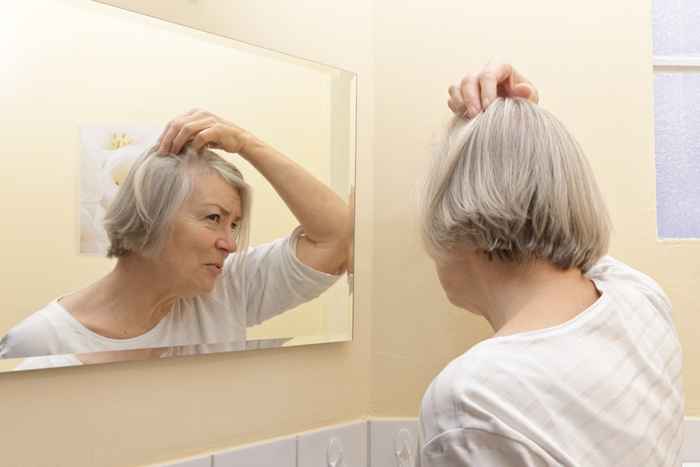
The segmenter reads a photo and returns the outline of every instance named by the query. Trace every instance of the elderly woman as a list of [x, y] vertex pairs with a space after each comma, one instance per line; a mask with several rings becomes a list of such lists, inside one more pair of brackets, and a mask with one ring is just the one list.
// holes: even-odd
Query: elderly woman
[[[245, 342], [247, 328], [314, 298], [331, 286], [345, 269], [350, 231], [349, 208], [335, 193], [289, 159], [248, 132], [207, 112], [193, 111], [169, 123], [158, 144], [136, 162], [106, 214], [105, 225], [111, 243], [108, 256], [118, 258], [112, 272], [84, 289], [58, 298], [10, 330], [0, 344], [0, 355], [8, 358], [135, 349]], [[246, 251], [252, 192], [238, 170], [206, 147], [213, 147], [238, 154], [255, 167], [272, 185], [301, 224], [290, 236]]]
[[683, 397], [681, 382], [681, 350], [672, 319], [670, 302], [655, 280], [606, 255], [610, 230], [607, 211], [586, 160], [575, 140], [556, 118], [538, 105], [535, 88], [506, 65], [498, 65], [463, 80], [460, 86], [450, 88], [450, 107], [457, 115], [449, 127], [443, 144], [438, 148], [426, 188], [422, 212], [424, 238], [449, 301], [488, 320], [495, 333], [447, 365], [434, 380], [423, 397], [421, 412], [421, 459], [423, 467], [491, 466], [676, 466], [682, 441]]

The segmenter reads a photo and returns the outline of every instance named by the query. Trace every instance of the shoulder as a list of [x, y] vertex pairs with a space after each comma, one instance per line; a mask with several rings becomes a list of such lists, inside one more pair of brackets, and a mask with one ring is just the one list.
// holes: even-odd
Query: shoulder
[[8, 332], [0, 341], [0, 358], [14, 358], [44, 355], [51, 353], [52, 344], [58, 337], [56, 326], [56, 319], [59, 318], [60, 310], [54, 301], [34, 313], [12, 328]]
[[656, 281], [648, 275], [610, 256], [604, 256], [586, 272], [586, 276], [598, 282], [622, 289], [630, 290], [634, 290], [642, 294], [657, 308], [670, 311], [671, 307], [671, 301], [657, 281]]
[[434, 379], [429, 386], [423, 398], [421, 410], [421, 419], [425, 426], [427, 439], [447, 430], [471, 426], [475, 421], [485, 418], [485, 405], [493, 405], [485, 400], [497, 393], [491, 389], [497, 389], [501, 380], [507, 377], [507, 362], [503, 359], [512, 359], [513, 355], [504, 351], [500, 345], [487, 341], [478, 344], [467, 352], [450, 362]]
[[498, 339], [489, 339], [480, 343], [450, 363], [433, 380], [422, 401], [420, 417], [423, 457], [430, 466], [481, 465], [487, 466], [507, 465], [548, 466], [567, 464], [556, 460], [536, 442], [537, 438], [529, 428], [530, 424], [532, 401], [542, 397], [552, 386], [548, 383], [549, 371], [527, 348], [528, 340]]
[[610, 256], [602, 256], [585, 274], [587, 277], [600, 279], [604, 280], [609, 279], [617, 279], [630, 281], [649, 288], [656, 289], [661, 289], [656, 281], [649, 276], [619, 260]]
[[246, 251], [231, 255], [226, 259], [224, 267], [225, 276], [228, 278], [227, 287], [248, 288], [263, 288], [268, 281], [273, 280], [276, 285], [285, 284], [299, 290], [304, 296], [313, 298], [334, 284], [342, 276], [319, 271], [299, 260], [296, 254], [296, 246], [299, 236], [304, 232], [298, 227], [289, 235], [251, 248]]
[[481, 342], [448, 364], [432, 381], [423, 398], [421, 408], [421, 420], [424, 425], [426, 436], [430, 437], [451, 429], [471, 428], [500, 433], [507, 431], [503, 423], [507, 420], [510, 427], [519, 426], [528, 416], [522, 411], [545, 391], [552, 391], [551, 377], [557, 366], [548, 359], [547, 355], [560, 354], [565, 345], [557, 338], [540, 339], [520, 338], [506, 336], [505, 338], [492, 338]]
[[[296, 273], [313, 277], [319, 277], [326, 278], [330, 280], [336, 279], [341, 275], [337, 274], [332, 274], [313, 267], [300, 259], [298, 253], [298, 246], [304, 237], [303, 227], [299, 226], [292, 231], [289, 235], [279, 238], [273, 241], [255, 246], [242, 253], [242, 258], [247, 266], [254, 266], [262, 262], [267, 262], [266, 266], [273, 262], [284, 268]], [[230, 255], [234, 257], [239, 255]]]
[[421, 456], [428, 465], [450, 467], [458, 465], [516, 465], [539, 466], [560, 465], [519, 429], [519, 421], [526, 417], [525, 408], [529, 399], [528, 389], [517, 382], [530, 379], [528, 375], [534, 368], [526, 358], [521, 357], [522, 352], [514, 352], [510, 345], [488, 340], [479, 344], [466, 353], [454, 360], [435, 377], [423, 399], [420, 416], [421, 430]]

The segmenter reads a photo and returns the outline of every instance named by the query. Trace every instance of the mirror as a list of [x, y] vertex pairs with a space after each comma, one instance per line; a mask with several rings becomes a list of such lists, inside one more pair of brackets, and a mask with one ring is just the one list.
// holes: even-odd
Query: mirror
[[[0, 59], [3, 63], [0, 91], [6, 114], [0, 207], [5, 216], [0, 277], [4, 286], [5, 308], [0, 320], [0, 335], [5, 335], [35, 312], [98, 281], [114, 270], [117, 260], [103, 256], [109, 243], [102, 220], [135, 160], [154, 144], [168, 122], [194, 108], [204, 109], [240, 126], [293, 160], [348, 204], [354, 177], [356, 79], [355, 74], [87, 0], [28, 0], [13, 3], [0, 18], [0, 34], [5, 45]], [[352, 339], [352, 274], [343, 274], [319, 295], [258, 324], [246, 327], [243, 338], [234, 341], [176, 342], [160, 348], [109, 349], [78, 355], [55, 353], [0, 360], [0, 370], [24, 369], [342, 341]], [[300, 223], [265, 177], [242, 157], [214, 149], [216, 153], [239, 168], [254, 194], [250, 230], [251, 248], [289, 236]], [[91, 333], [90, 326], [79, 320]]]

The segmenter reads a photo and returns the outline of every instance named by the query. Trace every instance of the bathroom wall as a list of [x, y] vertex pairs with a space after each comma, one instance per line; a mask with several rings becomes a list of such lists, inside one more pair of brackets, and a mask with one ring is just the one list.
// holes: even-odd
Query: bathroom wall
[[372, 85], [370, 10], [369, 0], [332, 5], [320, 0], [305, 1], [303, 7], [283, 0], [222, 2], [218, 1], [163, 0], [157, 1], [120, 0], [113, 3], [256, 44], [357, 72], [359, 76], [358, 165], [363, 174], [357, 180], [358, 215], [356, 280], [357, 308], [364, 312], [356, 314], [354, 341], [346, 343], [201, 356], [168, 360], [109, 364], [89, 367], [0, 374], [0, 396], [5, 420], [0, 451], [2, 465], [100, 467], [149, 464], [311, 429], [362, 417], [367, 413], [369, 393], [368, 358], [371, 308], [372, 254], [372, 162], [370, 157]]
[[419, 243], [414, 196], [416, 181], [422, 177], [429, 155], [432, 134], [447, 117], [447, 87], [471, 70], [477, 70], [490, 60], [511, 62], [533, 81], [540, 90], [541, 104], [555, 113], [578, 138], [593, 165], [615, 225], [611, 249], [613, 255], [654, 277], [665, 289], [674, 303], [675, 320], [685, 352], [686, 415], [700, 415], [700, 319], [697, 302], [700, 285], [700, 242], [660, 242], [656, 239], [653, 134], [653, 98], [651, 2], [634, 0], [576, 2], [507, 0], [473, 3], [449, 0], [410, 3], [383, 0], [374, 2], [375, 118], [374, 148], [375, 176], [374, 298], [371, 348], [372, 382], [370, 413], [374, 416], [408, 416], [416, 414], [425, 387], [448, 361], [466, 351], [471, 345], [493, 334], [485, 321], [453, 307], [446, 300], [431, 266]]

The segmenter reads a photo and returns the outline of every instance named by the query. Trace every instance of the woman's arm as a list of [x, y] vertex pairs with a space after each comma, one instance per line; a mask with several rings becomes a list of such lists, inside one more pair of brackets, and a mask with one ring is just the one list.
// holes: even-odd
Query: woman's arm
[[178, 153], [188, 141], [195, 150], [207, 147], [219, 148], [232, 153], [237, 153], [251, 164], [269, 181], [300, 223], [305, 233], [298, 239], [296, 254], [299, 260], [314, 269], [333, 274], [341, 273], [346, 269], [348, 246], [352, 236], [350, 208], [334, 191], [314, 177], [301, 166], [247, 131], [208, 112], [195, 110], [170, 122], [160, 139], [159, 154]]

